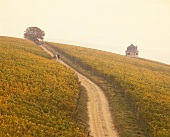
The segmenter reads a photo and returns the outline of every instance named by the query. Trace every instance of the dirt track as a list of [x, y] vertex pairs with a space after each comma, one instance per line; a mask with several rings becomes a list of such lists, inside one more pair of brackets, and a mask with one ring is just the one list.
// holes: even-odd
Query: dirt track
[[[88, 95], [89, 100], [88, 103], [89, 124], [90, 126], [90, 135], [94, 137], [118, 137], [117, 133], [114, 128], [114, 126], [112, 122], [111, 115], [109, 108], [108, 102], [103, 92], [96, 84], [91, 81], [86, 77], [77, 72], [73, 69], [77, 74], [79, 79], [80, 80], [82, 85], [86, 88]], [[44, 50], [52, 56], [54, 55], [46, 49], [47, 48], [42, 47]], [[60, 60], [59, 62], [69, 67], [69, 66]]]

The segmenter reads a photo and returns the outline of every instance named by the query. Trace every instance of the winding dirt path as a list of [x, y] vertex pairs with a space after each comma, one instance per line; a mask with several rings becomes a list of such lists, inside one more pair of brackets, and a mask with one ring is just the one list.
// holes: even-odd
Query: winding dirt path
[[[86, 77], [82, 75], [75, 70], [73, 69], [77, 74], [78, 77], [81, 82], [82, 86], [83, 86], [86, 88], [88, 95], [89, 100], [88, 103], [89, 124], [90, 126], [90, 135], [94, 137], [118, 137], [118, 135], [115, 129], [111, 118], [111, 114], [109, 109], [109, 105], [107, 99], [104, 94], [100, 87], [99, 87], [94, 83]], [[41, 46], [46, 52], [52, 56], [54, 55], [44, 47]], [[58, 61], [63, 64], [72, 69], [72, 68], [60, 60]]]

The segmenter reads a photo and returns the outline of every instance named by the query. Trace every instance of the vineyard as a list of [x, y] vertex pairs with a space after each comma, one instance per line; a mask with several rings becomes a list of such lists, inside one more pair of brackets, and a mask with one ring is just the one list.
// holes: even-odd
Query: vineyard
[[[151, 137], [170, 137], [170, 66], [162, 63], [157, 62], [139, 58], [138, 59], [134, 58], [130, 58], [123, 56], [111, 53], [93, 49], [63, 44], [49, 43], [50, 47], [58, 51], [63, 56], [70, 59], [73, 63], [78, 64], [85, 69], [90, 71], [94, 74], [99, 76], [106, 80], [108, 83], [112, 84], [112, 87], [119, 90], [123, 96], [131, 106], [136, 117], [147, 135]], [[113, 94], [115, 93], [111, 93], [110, 96]]]
[[0, 37], [0, 136], [41, 136], [52, 137], [56, 136], [65, 137], [74, 137], [72, 136], [80, 137], [84, 136], [82, 128], [76, 123], [75, 116], [77, 105], [80, 89], [80, 84], [77, 79], [76, 74], [69, 69], [53, 60], [39, 47], [32, 42], [27, 40], [7, 37]]

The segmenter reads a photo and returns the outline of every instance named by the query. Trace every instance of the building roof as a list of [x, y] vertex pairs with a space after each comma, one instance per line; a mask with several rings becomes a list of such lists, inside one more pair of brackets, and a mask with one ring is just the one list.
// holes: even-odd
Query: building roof
[[129, 46], [128, 46], [126, 51], [124, 52], [140, 52], [137, 50], [137, 46], [135, 46], [132, 44]]

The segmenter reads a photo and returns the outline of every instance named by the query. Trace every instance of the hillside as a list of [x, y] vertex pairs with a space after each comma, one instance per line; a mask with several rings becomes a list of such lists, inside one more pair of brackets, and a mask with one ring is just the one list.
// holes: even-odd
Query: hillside
[[76, 75], [73, 71], [51, 59], [43, 50], [32, 42], [27, 40], [15, 38], [5, 37], [0, 37], [0, 128], [0, 136], [49, 136], [51, 137], [56, 136], [65, 137], [82, 136], [84, 135], [83, 131], [79, 125], [75, 123], [74, 116], [75, 116], [80, 89], [80, 84], [77, 79]]
[[[131, 58], [107, 52], [86, 48], [64, 44], [50, 43], [47, 47], [52, 48], [50, 49], [58, 52], [64, 57], [68, 59], [73, 63], [80, 66], [88, 71], [93, 75], [100, 77], [104, 80], [111, 84], [111, 90], [106, 92], [112, 108], [112, 112], [114, 116], [116, 109], [113, 103], [119, 95], [119, 92], [126, 100], [125, 104], [120, 105], [125, 107], [127, 103], [130, 104], [134, 114], [135, 114], [135, 117], [146, 134], [146, 136], [163, 137], [170, 137], [170, 80], [170, 66], [165, 64], [147, 60]], [[126, 130], [127, 127], [121, 127], [121, 123], [117, 123], [118, 119], [122, 119], [119, 112], [119, 115], [114, 117], [115, 119], [119, 133], [121, 135], [125, 134], [123, 130], [127, 131]], [[121, 113], [122, 116], [128, 119], [130, 114], [130, 111], [125, 114], [125, 112]], [[132, 125], [128, 120], [125, 124], [127, 124]], [[118, 100], [118, 102], [122, 99]], [[137, 136], [137, 132], [135, 136]]]

